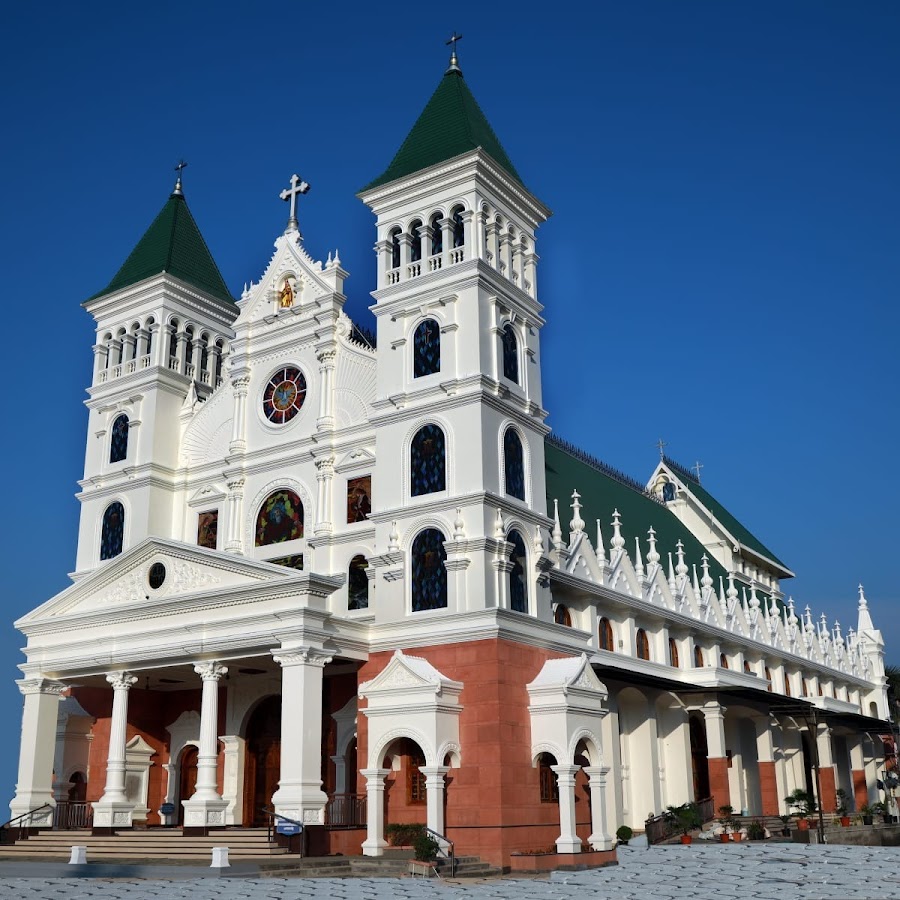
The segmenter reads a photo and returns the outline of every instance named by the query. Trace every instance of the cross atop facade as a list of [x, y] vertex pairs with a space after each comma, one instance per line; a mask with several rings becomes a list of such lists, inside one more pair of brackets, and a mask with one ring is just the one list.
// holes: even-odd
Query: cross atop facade
[[296, 211], [297, 197], [302, 194], [306, 194], [310, 189], [310, 185], [304, 181], [297, 174], [293, 174], [290, 180], [290, 187], [281, 191], [279, 195], [281, 199], [290, 203], [290, 216], [284, 233], [296, 231], [300, 234]]
[[188, 164], [182, 159], [174, 168], [177, 173], [176, 182], [173, 191], [173, 195], [182, 195], [182, 171]]
[[700, 470], [705, 466], [698, 461], [695, 461], [695, 465], [690, 468], [696, 475], [697, 480], [699, 483], [701, 479], [700, 476]]
[[667, 443], [660, 437], [656, 445], [659, 451], [660, 459], [663, 459], [664, 455], [664, 449]]
[[452, 50], [448, 71], [460, 71], [458, 64], [458, 60], [456, 50], [456, 44], [463, 36], [460, 34], [456, 34], [455, 29], [450, 39], [446, 41], [446, 45], [452, 45]]

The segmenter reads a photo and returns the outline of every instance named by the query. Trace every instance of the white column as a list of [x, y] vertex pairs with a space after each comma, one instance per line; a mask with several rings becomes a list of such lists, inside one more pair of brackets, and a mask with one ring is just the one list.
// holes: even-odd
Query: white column
[[419, 771], [425, 776], [426, 794], [426, 823], [428, 828], [440, 835], [444, 835], [444, 806], [445, 776], [451, 769], [447, 766], [420, 766]]
[[334, 528], [331, 520], [332, 502], [332, 487], [334, 475], [335, 457], [333, 455], [326, 457], [322, 457], [315, 460], [317, 471], [317, 501], [315, 513], [315, 524], [313, 529], [315, 534], [330, 533]]
[[592, 832], [588, 839], [593, 850], [611, 850], [613, 846], [613, 840], [607, 829], [606, 798], [607, 775], [611, 768], [607, 766], [590, 766], [583, 769], [588, 778], [591, 802], [591, 816]]
[[[55, 740], [60, 697], [67, 687], [63, 684], [38, 677], [16, 681], [19, 689], [24, 697], [18, 775], [15, 797], [10, 803], [11, 817], [17, 817], [48, 804], [55, 807], [52, 789]], [[31, 821], [32, 827], [48, 827], [52, 826], [53, 808], [35, 814]]]
[[[170, 762], [160, 766], [166, 773], [166, 791], [161, 806], [168, 805], [174, 805], [176, 801], [176, 792], [178, 785], [177, 772], [178, 774], [178, 767], [175, 763]], [[163, 813], [161, 808], [157, 812], [163, 825], [171, 825], [175, 824], [177, 818], [176, 813]]]
[[231, 453], [240, 452], [246, 450], [246, 412], [250, 375], [241, 375], [232, 379], [231, 384], [235, 402], [232, 435], [229, 447]]
[[93, 804], [94, 814], [94, 827], [102, 828], [131, 827], [134, 805], [127, 800], [125, 790], [126, 752], [128, 694], [130, 689], [138, 678], [125, 670], [107, 674], [106, 679], [113, 689], [113, 698], [105, 789], [101, 799]]
[[366, 778], [367, 798], [367, 836], [362, 845], [363, 856], [382, 856], [387, 845], [384, 836], [384, 795], [385, 785], [384, 780], [390, 770], [378, 768], [372, 769], [361, 769], [359, 773]]
[[316, 356], [320, 364], [320, 403], [319, 416], [317, 420], [317, 429], [321, 431], [333, 428], [335, 423], [334, 416], [334, 379], [336, 350], [332, 348], [326, 348], [318, 351]]
[[550, 767], [557, 775], [560, 821], [560, 836], [555, 842], [558, 853], [578, 853], [581, 849], [581, 842], [576, 833], [575, 804], [575, 776], [580, 767], [575, 765], [555, 765]]
[[94, 382], [96, 383], [99, 378], [101, 372], [105, 370], [107, 366], [108, 356], [108, 347], [103, 343], [94, 345], [93, 350], [95, 359], [94, 372]]
[[308, 647], [275, 650], [273, 657], [282, 667], [281, 775], [278, 789], [271, 799], [276, 813], [307, 824], [324, 824], [324, 812], [328, 797], [322, 790], [321, 769], [323, 668], [332, 659], [324, 651]]
[[224, 546], [225, 552], [240, 554], [242, 550], [241, 528], [242, 508], [244, 481], [242, 477], [230, 479], [227, 483], [228, 491], [227, 503], [226, 538]]
[[229, 670], [217, 662], [211, 661], [195, 665], [194, 670], [202, 678], [201, 718], [195, 791], [191, 799], [181, 801], [185, 811], [184, 824], [190, 828], [205, 828], [225, 825], [225, 810], [228, 804], [217, 791], [218, 694], [220, 678]]

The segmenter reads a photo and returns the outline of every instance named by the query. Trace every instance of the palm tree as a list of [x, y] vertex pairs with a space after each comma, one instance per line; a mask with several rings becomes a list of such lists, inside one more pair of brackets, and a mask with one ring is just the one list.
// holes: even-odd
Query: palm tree
[[885, 665], [885, 674], [887, 681], [888, 704], [895, 722], [900, 720], [900, 686], [900, 666], [894, 665]]

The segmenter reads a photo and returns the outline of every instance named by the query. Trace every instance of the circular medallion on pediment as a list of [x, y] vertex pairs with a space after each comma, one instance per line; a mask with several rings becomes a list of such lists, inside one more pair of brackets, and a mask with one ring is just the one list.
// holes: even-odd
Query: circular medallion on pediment
[[302, 408], [306, 395], [306, 383], [305, 378], [301, 371], [294, 367], [286, 367], [277, 371], [269, 380], [263, 392], [263, 412], [267, 420], [275, 424], [283, 424], [291, 420]]

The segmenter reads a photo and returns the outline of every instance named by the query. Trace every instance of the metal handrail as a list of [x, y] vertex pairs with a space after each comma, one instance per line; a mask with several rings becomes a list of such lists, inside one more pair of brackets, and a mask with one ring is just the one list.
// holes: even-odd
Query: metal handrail
[[272, 841], [272, 831], [275, 819], [279, 819], [290, 823], [299, 826], [301, 834], [305, 831], [305, 827], [304, 823], [292, 819], [284, 815], [278, 813], [265, 807], [258, 807], [258, 810], [268, 816], [267, 835], [267, 840]]
[[[450, 862], [450, 878], [454, 877], [455, 871], [455, 843], [445, 836], [433, 830], [426, 825], [424, 828], [425, 832], [442, 841], [449, 845], [449, 853], [447, 856]], [[446, 851], [438, 843], [441, 849], [446, 855]]]
[[34, 809], [20, 815], [12, 818], [0, 826], [0, 844], [4, 843], [3, 836], [9, 828], [19, 822], [20, 838], [22, 838], [22, 829], [28, 826], [21, 824], [21, 820], [28, 819], [36, 813], [48, 809], [52, 810], [54, 808], [52, 804], [46, 803]]

